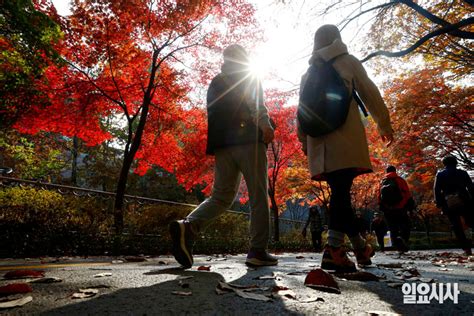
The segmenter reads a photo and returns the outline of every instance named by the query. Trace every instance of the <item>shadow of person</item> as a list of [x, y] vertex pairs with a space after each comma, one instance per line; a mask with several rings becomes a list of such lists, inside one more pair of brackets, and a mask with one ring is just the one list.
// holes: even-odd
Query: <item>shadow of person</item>
[[[276, 267], [267, 267], [255, 269], [250, 269], [242, 264], [235, 264], [230, 270], [228, 266], [226, 272], [227, 280], [221, 273], [204, 271], [186, 270], [175, 268], [153, 269], [142, 274], [145, 283], [154, 283], [143, 287], [136, 279], [131, 280], [129, 287], [102, 294], [92, 298], [53, 309], [41, 314], [44, 315], [215, 315], [286, 314], [299, 315], [288, 310], [280, 297], [275, 297], [268, 301], [262, 301], [239, 297], [236, 293], [230, 292], [219, 296], [215, 290], [219, 282], [227, 282], [240, 285], [255, 285], [270, 288], [275, 287], [275, 279], [256, 280], [260, 276], [271, 275]], [[225, 264], [210, 267], [217, 270], [226, 268]], [[192, 293], [189, 297], [182, 293]], [[241, 275], [236, 278], [232, 276]]]

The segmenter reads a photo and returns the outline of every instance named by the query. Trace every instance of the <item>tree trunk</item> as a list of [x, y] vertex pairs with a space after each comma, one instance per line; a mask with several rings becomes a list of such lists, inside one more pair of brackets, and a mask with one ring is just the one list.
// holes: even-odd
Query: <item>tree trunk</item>
[[78, 149], [79, 145], [78, 143], [78, 139], [75, 135], [73, 138], [73, 146], [71, 150], [72, 157], [71, 178], [71, 185], [76, 186], [77, 186], [77, 167]]
[[274, 218], [274, 241], [277, 242], [279, 241], [279, 220], [278, 207], [275, 199], [274, 192], [270, 191], [269, 193], [271, 204], [271, 208]]

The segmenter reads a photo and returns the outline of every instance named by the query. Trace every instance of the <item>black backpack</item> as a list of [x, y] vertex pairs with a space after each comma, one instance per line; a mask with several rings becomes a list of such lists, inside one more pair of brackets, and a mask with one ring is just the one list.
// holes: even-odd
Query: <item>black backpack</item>
[[380, 194], [381, 202], [386, 206], [394, 206], [396, 205], [403, 199], [401, 191], [397, 183], [396, 178], [384, 178], [381, 185]]
[[356, 100], [365, 116], [368, 115], [362, 102], [353, 88], [352, 93], [348, 90], [342, 78], [333, 66], [333, 63], [340, 55], [328, 61], [322, 61], [316, 65], [312, 64], [307, 71], [307, 78], [300, 97], [297, 115], [300, 127], [305, 134], [314, 137], [322, 136], [331, 132], [343, 125], [346, 120], [352, 98]]

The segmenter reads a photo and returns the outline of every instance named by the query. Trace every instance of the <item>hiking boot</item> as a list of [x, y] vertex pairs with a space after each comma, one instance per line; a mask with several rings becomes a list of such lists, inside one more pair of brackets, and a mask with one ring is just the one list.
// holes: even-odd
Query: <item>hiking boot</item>
[[396, 237], [394, 244], [395, 247], [399, 252], [404, 253], [408, 252], [409, 249], [406, 243], [403, 239], [402, 237]]
[[334, 270], [338, 273], [352, 273], [357, 271], [355, 264], [349, 259], [345, 250], [341, 247], [333, 247], [329, 245], [325, 246], [323, 255], [322, 259], [321, 268], [325, 270]]
[[190, 224], [187, 220], [178, 220], [170, 223], [169, 230], [171, 236], [172, 242], [172, 252], [177, 262], [181, 264], [183, 268], [187, 269], [191, 267], [193, 263], [192, 250], [194, 242], [193, 233], [192, 235]]
[[277, 265], [278, 263], [278, 259], [274, 256], [270, 255], [266, 250], [260, 250], [250, 249], [247, 256], [246, 260], [246, 264], [250, 266], [268, 266]]
[[374, 256], [375, 252], [370, 244], [366, 244], [365, 248], [359, 249], [354, 249], [354, 253], [356, 257], [357, 263], [360, 266], [368, 266], [372, 264], [371, 259]]

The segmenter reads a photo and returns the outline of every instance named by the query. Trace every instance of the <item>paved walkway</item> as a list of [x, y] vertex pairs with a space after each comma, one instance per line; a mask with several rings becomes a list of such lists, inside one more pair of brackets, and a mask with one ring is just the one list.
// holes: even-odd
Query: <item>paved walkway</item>
[[[336, 278], [341, 294], [326, 293], [303, 286], [306, 274], [320, 265], [321, 254], [307, 253], [286, 253], [278, 254], [280, 261], [278, 266], [253, 269], [244, 266], [245, 255], [221, 256], [196, 256], [194, 268], [182, 271], [170, 256], [147, 258], [142, 262], [136, 262], [141, 258], [121, 258], [101, 257], [84, 259], [76, 258], [52, 258], [16, 260], [0, 260], [0, 269], [4, 272], [20, 269], [40, 269], [45, 271], [45, 276], [59, 278], [62, 282], [46, 283], [31, 283], [33, 291], [20, 296], [30, 296], [34, 299], [23, 306], [0, 311], [0, 314], [55, 315], [341, 315], [390, 315], [394, 314], [413, 315], [474, 315], [474, 258], [462, 257], [459, 251], [423, 251], [411, 252], [401, 257], [394, 253], [376, 254], [373, 267], [364, 270], [381, 277], [381, 281], [359, 281]], [[431, 282], [437, 286], [441, 283], [457, 284], [460, 291], [457, 305], [449, 298], [441, 304], [434, 298], [427, 304], [403, 304], [402, 283], [419, 283]], [[226, 290], [227, 285], [223, 282], [244, 286], [254, 286], [251, 290]], [[91, 289], [89, 298], [72, 298], [79, 289]], [[12, 280], [0, 279], [0, 285], [27, 281], [30, 279]]]

